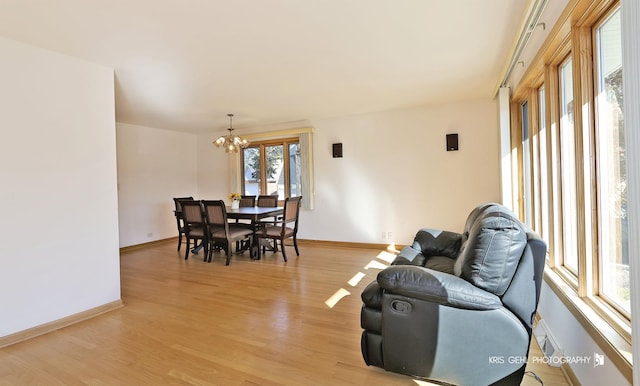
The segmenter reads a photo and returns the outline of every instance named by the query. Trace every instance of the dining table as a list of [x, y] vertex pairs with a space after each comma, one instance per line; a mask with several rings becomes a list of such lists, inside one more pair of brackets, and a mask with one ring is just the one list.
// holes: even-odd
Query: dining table
[[261, 220], [261, 219], [283, 215], [284, 207], [240, 207], [236, 209], [232, 209], [229, 205], [226, 209], [227, 213], [227, 217], [230, 219], [248, 219], [255, 223]]
[[[226, 207], [227, 217], [229, 219], [242, 220], [240, 219], [250, 220], [253, 225], [255, 231], [255, 225], [259, 223], [261, 219], [270, 218], [276, 218], [284, 214], [284, 207], [259, 207], [255, 206], [251, 207], [241, 207], [233, 209], [229, 206]], [[258, 247], [259, 248], [257, 235], [254, 230], [253, 239], [251, 245], [253, 246], [250, 255], [252, 258], [259, 259]]]

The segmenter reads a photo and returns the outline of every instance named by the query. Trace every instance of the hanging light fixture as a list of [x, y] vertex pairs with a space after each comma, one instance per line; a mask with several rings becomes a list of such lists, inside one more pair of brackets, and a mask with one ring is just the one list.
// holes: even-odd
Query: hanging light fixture
[[249, 144], [248, 140], [233, 135], [232, 119], [235, 114], [227, 114], [229, 118], [230, 122], [229, 129], [228, 127], [229, 134], [225, 136], [220, 137], [212, 142], [218, 147], [224, 147], [227, 153], [237, 153], [240, 148], [246, 148]]

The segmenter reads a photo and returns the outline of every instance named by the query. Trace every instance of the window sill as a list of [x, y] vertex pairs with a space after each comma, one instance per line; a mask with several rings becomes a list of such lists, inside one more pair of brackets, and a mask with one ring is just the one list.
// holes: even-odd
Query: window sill
[[[597, 299], [590, 299], [586, 301], [580, 298], [575, 290], [568, 284], [551, 267], [545, 266], [544, 279], [550, 288], [558, 297], [586, 331], [628, 381], [632, 383], [633, 376], [632, 369], [633, 365], [632, 350], [629, 340], [630, 334], [630, 328], [622, 324], [614, 326], [612, 321], [619, 320], [618, 316], [604, 307], [596, 307]], [[621, 333], [616, 329], [629, 330], [628, 334]], [[600, 313], [606, 314], [606, 318], [600, 315]]]

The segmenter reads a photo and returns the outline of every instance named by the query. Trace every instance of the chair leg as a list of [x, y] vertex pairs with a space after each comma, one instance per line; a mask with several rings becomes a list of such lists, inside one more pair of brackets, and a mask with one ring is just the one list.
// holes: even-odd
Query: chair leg
[[188, 256], [190, 249], [190, 242], [189, 238], [186, 238], [186, 243], [185, 260], [189, 259], [188, 258]]
[[294, 234], [293, 239], [294, 246], [296, 253], [296, 255], [299, 256], [299, 252], [297, 242], [297, 238]]
[[226, 260], [226, 264], [224, 265], [228, 265], [230, 264], [230, 260], [232, 247], [232, 243], [228, 240], [227, 239], [225, 251], [227, 256]]
[[179, 237], [177, 250], [180, 251], [182, 241], [183, 233], [181, 232], [179, 232]]
[[253, 237], [252, 235], [248, 241], [249, 248], [248, 246], [249, 251], [249, 255], [250, 259], [254, 259], [255, 257], [255, 252], [253, 247], [254, 245], [252, 241]]
[[267, 249], [274, 252], [274, 253], [278, 251], [277, 242], [277, 241], [275, 238], [273, 241], [273, 246], [271, 243], [272, 239], [264, 239], [265, 241], [264, 243], [260, 243], [260, 244], [262, 247], [262, 252], [265, 253]]
[[246, 248], [249, 252], [249, 257], [250, 259], [254, 259], [253, 252], [253, 247], [254, 245], [253, 240], [253, 236], [251, 235], [245, 240], [244, 241]]
[[258, 260], [262, 259], [261, 258], [261, 254], [264, 253], [264, 249], [261, 253], [261, 238], [257, 238], [256, 241], [255, 249], [256, 253], [255, 259]]
[[[287, 262], [286, 252], [284, 243], [284, 239], [282, 239], [280, 240], [281, 244], [281, 248], [284, 261]], [[277, 240], [274, 239], [274, 245], [277, 246]]]

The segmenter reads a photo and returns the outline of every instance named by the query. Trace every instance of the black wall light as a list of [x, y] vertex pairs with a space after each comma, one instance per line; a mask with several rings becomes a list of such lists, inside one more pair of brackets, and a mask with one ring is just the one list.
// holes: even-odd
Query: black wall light
[[458, 139], [458, 134], [447, 134], [446, 137], [446, 141], [447, 151], [457, 151], [459, 150]]
[[332, 146], [332, 150], [333, 158], [342, 158], [343, 156], [343, 148], [342, 143], [334, 143]]

